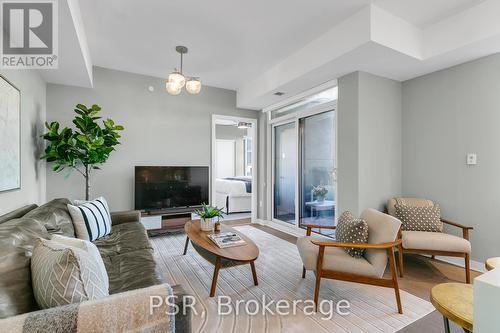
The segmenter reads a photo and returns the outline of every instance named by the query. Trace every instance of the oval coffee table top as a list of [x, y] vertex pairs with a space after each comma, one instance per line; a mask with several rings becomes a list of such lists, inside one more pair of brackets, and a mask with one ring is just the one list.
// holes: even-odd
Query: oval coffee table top
[[226, 248], [220, 248], [207, 237], [213, 232], [206, 232], [201, 230], [199, 221], [190, 221], [185, 224], [185, 231], [190, 241], [201, 247], [207, 251], [226, 259], [243, 262], [248, 262], [253, 261], [259, 256], [259, 249], [251, 239], [231, 227], [225, 225], [221, 225], [221, 232], [233, 232], [239, 235], [247, 243], [244, 245]]
[[440, 313], [447, 318], [462, 327], [470, 331], [473, 331], [473, 287], [471, 284], [453, 283], [442, 283], [433, 287], [431, 291], [431, 302]]

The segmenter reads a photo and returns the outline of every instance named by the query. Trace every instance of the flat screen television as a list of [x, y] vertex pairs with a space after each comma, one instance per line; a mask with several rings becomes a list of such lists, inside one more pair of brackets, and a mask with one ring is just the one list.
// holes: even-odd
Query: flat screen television
[[199, 207], [203, 203], [209, 203], [209, 168], [205, 166], [135, 166], [135, 209], [143, 211], [152, 211], [188, 209]]

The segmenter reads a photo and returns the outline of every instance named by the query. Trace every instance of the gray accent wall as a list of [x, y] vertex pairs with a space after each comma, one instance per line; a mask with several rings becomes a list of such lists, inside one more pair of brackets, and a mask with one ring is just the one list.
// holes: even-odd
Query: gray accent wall
[[[500, 252], [500, 95], [500, 55], [497, 54], [407, 81], [403, 83], [403, 194], [407, 196], [425, 197], [438, 202], [441, 206], [443, 216], [474, 227], [471, 233], [472, 255], [473, 260], [481, 261], [492, 256], [498, 256]], [[466, 166], [466, 153], [477, 153], [479, 163], [475, 166]], [[449, 229], [459, 235], [459, 230]]]
[[44, 203], [46, 190], [45, 183], [46, 179], [45, 168], [45, 163], [39, 159], [43, 152], [43, 140], [40, 136], [44, 133], [44, 125], [46, 113], [46, 84], [37, 71], [28, 70], [1, 70], [0, 74], [6, 78], [21, 91], [21, 188], [18, 190], [0, 192], [0, 215], [1, 215], [24, 205], [33, 203], [40, 204]]
[[401, 124], [401, 91], [402, 87], [400, 82], [373, 75], [365, 72], [354, 72], [339, 79], [338, 124], [338, 212], [349, 210], [356, 214], [360, 214], [365, 208], [373, 208], [383, 211], [386, 203], [389, 198], [400, 195], [402, 190], [402, 184], [401, 143], [402, 139]]
[[[57, 120], [66, 125], [71, 125], [74, 107], [77, 103], [90, 104], [99, 104], [102, 108], [101, 115], [112, 119], [126, 128], [122, 134], [121, 144], [99, 171], [94, 172], [91, 185], [91, 197], [106, 196], [112, 210], [124, 210], [134, 208], [134, 165], [191, 165], [210, 166], [211, 158], [211, 123], [213, 114], [240, 116], [250, 118], [258, 118], [258, 112], [236, 108], [236, 95], [234, 91], [204, 86], [199, 95], [191, 96], [184, 92], [178, 96], [171, 96], [164, 91], [164, 79], [101, 68], [94, 68], [94, 85], [92, 89], [50, 84], [47, 88], [47, 121]], [[55, 173], [47, 169], [47, 198], [63, 197], [76, 198], [84, 198], [84, 179], [75, 171], [66, 178], [66, 172]], [[154, 93], [148, 90], [148, 86], [154, 86]]]

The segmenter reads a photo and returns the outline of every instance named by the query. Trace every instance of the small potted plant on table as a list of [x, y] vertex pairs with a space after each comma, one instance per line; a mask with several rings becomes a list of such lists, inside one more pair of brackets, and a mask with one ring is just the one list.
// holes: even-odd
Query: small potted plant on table
[[[195, 212], [200, 218], [200, 226], [202, 231], [212, 231], [217, 224], [220, 224], [220, 219], [224, 219], [222, 212], [223, 209], [203, 204], [201, 210], [196, 210]], [[215, 228], [217, 232], [218, 228]]]
[[323, 203], [324, 203], [326, 195], [328, 192], [328, 191], [324, 185], [320, 185], [316, 186], [313, 186], [313, 193], [316, 198], [317, 202], [322, 204]]

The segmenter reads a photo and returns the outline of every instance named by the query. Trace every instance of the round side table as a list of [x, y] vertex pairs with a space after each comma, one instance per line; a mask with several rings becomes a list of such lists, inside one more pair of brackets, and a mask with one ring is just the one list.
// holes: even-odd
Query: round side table
[[472, 332], [473, 328], [473, 287], [471, 284], [453, 283], [443, 283], [433, 287], [431, 291], [431, 303], [435, 306], [436, 310], [443, 315], [444, 325], [446, 333], [450, 333], [449, 319], [461, 327], [467, 332]]
[[485, 268], [489, 271], [490, 271], [496, 268], [500, 268], [500, 257], [493, 257], [495, 258], [490, 258], [486, 260], [485, 264]]

